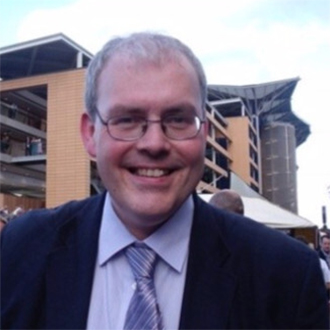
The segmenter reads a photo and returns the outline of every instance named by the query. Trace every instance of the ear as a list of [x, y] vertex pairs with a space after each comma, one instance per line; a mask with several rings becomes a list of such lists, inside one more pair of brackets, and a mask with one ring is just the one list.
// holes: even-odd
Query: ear
[[207, 118], [205, 118], [205, 122], [202, 128], [203, 129], [203, 133], [206, 140], [209, 132], [209, 122]]
[[85, 149], [91, 158], [94, 159], [96, 158], [96, 149], [94, 137], [95, 131], [95, 125], [89, 115], [85, 112], [86, 113], [83, 113], [81, 117], [80, 130], [81, 136]]

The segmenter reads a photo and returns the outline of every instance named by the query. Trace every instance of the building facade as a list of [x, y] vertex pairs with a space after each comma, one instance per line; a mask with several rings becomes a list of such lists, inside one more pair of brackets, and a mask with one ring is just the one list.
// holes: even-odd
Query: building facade
[[[80, 138], [79, 121], [81, 113], [84, 109], [83, 99], [85, 70], [93, 55], [62, 34], [55, 35], [0, 49], [1, 63], [1, 112], [0, 116], [1, 134], [1, 145], [0, 206], [14, 207], [19, 205], [27, 208], [44, 207], [54, 207], [72, 199], [81, 199], [102, 190], [95, 165], [85, 152]], [[232, 186], [232, 172], [258, 194], [293, 212], [297, 212], [295, 148], [305, 141], [309, 133], [309, 126], [291, 112], [290, 99], [299, 78], [294, 78], [281, 81], [248, 86], [209, 85], [208, 90], [207, 115], [209, 126], [204, 175], [197, 188], [199, 193], [210, 193]]]

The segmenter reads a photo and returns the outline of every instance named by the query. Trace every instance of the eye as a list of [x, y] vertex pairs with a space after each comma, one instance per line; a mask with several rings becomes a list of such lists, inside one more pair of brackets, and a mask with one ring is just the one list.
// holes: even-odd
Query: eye
[[173, 127], [178, 128], [186, 127], [193, 124], [194, 122], [194, 116], [185, 115], [177, 114], [179, 115], [174, 115], [168, 116], [165, 118], [164, 119], [164, 123]]

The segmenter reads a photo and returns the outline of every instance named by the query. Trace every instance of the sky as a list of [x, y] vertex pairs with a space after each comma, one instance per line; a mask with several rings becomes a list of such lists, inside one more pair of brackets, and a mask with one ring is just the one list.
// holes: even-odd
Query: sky
[[61, 32], [94, 55], [110, 37], [138, 31], [150, 30], [173, 35], [188, 45], [202, 61], [209, 84], [240, 85], [250, 85], [297, 77], [300, 79], [291, 99], [292, 111], [311, 126], [311, 133], [306, 142], [297, 148], [298, 214], [322, 226], [322, 206], [326, 206], [328, 217], [328, 227], [330, 227], [330, 109], [328, 96], [330, 95], [329, 81], [330, 73], [330, 0], [126, 0], [0, 0], [0, 47], [6, 46]]

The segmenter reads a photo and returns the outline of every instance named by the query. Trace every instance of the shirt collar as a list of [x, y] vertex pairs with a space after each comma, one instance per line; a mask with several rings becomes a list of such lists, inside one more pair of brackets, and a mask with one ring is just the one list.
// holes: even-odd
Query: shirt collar
[[[192, 225], [193, 217], [194, 205], [192, 196], [190, 196], [181, 206], [171, 218], [155, 232], [144, 240], [144, 243], [154, 250], [162, 259], [178, 272], [182, 271], [185, 259], [187, 257], [190, 233]], [[103, 209], [102, 220], [99, 241], [99, 247], [98, 262], [101, 267], [105, 263], [126, 247], [136, 241], [136, 238], [129, 232], [113, 210], [109, 193], [107, 194]]]

